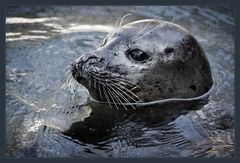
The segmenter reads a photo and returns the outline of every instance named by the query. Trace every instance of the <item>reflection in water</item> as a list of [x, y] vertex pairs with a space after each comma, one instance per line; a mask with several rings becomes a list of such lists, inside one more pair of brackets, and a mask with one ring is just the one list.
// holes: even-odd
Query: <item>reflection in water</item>
[[[234, 43], [233, 39], [234, 21], [232, 17], [232, 7], [217, 8], [192, 6], [192, 7], [181, 6], [177, 7], [140, 6], [90, 7], [80, 7], [11, 7], [7, 9], [6, 58], [6, 116], [7, 120], [6, 137], [6, 155], [10, 157], [187, 157], [191, 156], [200, 157], [218, 157], [233, 156], [234, 151], [233, 142], [233, 128], [234, 124], [233, 115], [233, 96], [234, 62], [233, 55]], [[101, 107], [96, 112], [86, 105], [88, 94], [87, 90], [69, 77], [68, 67], [74, 59], [91, 50], [96, 49], [107, 33], [115, 30], [115, 23], [117, 19], [121, 19], [126, 13], [133, 13], [123, 23], [135, 20], [158, 17], [162, 20], [172, 21], [188, 29], [196, 38], [203, 48], [209, 60], [216, 83], [213, 93], [210, 97], [208, 103], [197, 107], [178, 109], [174, 106], [155, 110], [147, 109], [143, 111], [122, 111]]]

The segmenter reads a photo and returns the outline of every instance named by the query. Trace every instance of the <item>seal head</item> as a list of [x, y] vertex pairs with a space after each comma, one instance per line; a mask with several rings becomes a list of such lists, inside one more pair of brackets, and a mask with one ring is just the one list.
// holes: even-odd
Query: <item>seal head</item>
[[207, 59], [202, 48], [193, 36], [185, 29], [180, 26], [170, 22], [155, 20], [147, 20], [149, 19], [128, 23], [107, 36], [96, 50], [83, 55], [73, 63], [71, 69], [73, 77], [80, 83], [84, 85], [88, 90], [93, 99], [110, 103], [135, 103], [148, 102], [165, 99], [174, 98], [192, 98], [200, 96], [206, 93], [212, 87], [213, 83], [210, 67]]

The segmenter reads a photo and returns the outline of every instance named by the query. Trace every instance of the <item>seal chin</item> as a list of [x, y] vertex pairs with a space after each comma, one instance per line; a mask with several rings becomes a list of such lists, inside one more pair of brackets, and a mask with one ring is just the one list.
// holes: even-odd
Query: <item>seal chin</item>
[[74, 69], [75, 70], [71, 70], [72, 76], [78, 83], [82, 84], [84, 80], [83, 76], [82, 78], [78, 71]]
[[75, 62], [71, 64], [71, 70], [70, 68], [72, 76], [75, 80], [79, 82], [80, 78], [80, 76], [78, 68], [76, 63]]

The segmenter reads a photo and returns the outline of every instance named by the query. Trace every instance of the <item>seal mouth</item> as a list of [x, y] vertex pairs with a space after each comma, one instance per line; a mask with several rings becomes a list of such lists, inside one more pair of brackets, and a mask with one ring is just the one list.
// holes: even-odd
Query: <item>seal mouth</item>
[[82, 69], [82, 65], [81, 67], [80, 63], [77, 63], [76, 61], [72, 63], [70, 69], [72, 75], [75, 80], [79, 81], [80, 80], [82, 75], [81, 76]]

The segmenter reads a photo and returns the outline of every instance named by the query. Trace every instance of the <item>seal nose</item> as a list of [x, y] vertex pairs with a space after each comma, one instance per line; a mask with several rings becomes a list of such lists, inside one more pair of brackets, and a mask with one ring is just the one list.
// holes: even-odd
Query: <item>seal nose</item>
[[81, 58], [81, 60], [84, 64], [85, 63], [89, 61], [90, 60], [94, 60], [98, 57], [95, 55], [91, 54], [87, 54], [85, 55]]
[[94, 54], [93, 54], [88, 53], [80, 57], [73, 62], [71, 66], [73, 70], [78, 70], [82, 71], [82, 69], [84, 65], [87, 66], [102, 62], [103, 60], [103, 58]]
[[103, 59], [102, 57], [92, 54], [91, 55], [87, 55], [82, 58], [82, 62], [87, 63], [90, 65], [91, 64], [93, 64], [101, 62]]
[[83, 64], [82, 65], [84, 64], [91, 65], [98, 63], [101, 63], [103, 60], [103, 58], [94, 54], [87, 54], [83, 56], [77, 60], [78, 65], [79, 64]]

